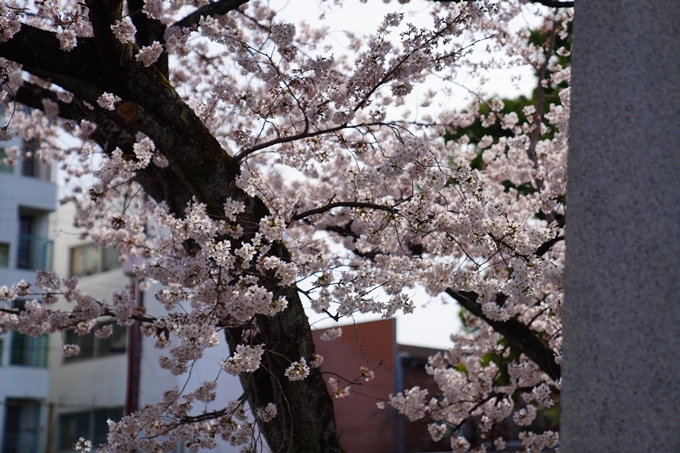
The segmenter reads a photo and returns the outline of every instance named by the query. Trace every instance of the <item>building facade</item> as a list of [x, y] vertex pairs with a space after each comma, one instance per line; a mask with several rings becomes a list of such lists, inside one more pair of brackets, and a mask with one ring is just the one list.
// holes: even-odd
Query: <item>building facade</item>
[[[342, 326], [342, 336], [332, 341], [322, 341], [321, 336], [329, 329], [324, 329], [314, 332], [316, 351], [324, 357], [321, 368], [327, 377], [336, 377], [343, 387], [350, 381], [358, 385], [351, 385], [350, 396], [335, 399], [334, 406], [337, 425], [341, 433], [341, 443], [347, 453], [402, 453], [441, 452], [447, 449], [441, 444], [434, 443], [429, 436], [426, 421], [410, 422], [387, 404], [383, 410], [378, 407], [377, 403], [386, 401], [390, 395], [417, 386], [428, 389], [432, 395], [436, 393], [436, 383], [424, 372], [428, 357], [435, 354], [438, 350], [422, 347], [397, 344], [397, 326], [395, 318]], [[367, 367], [374, 372], [374, 377], [368, 381], [362, 379], [360, 367]]]
[[[51, 270], [53, 258], [53, 243], [49, 238], [49, 216], [56, 208], [56, 189], [52, 169], [38, 160], [29, 146], [24, 146], [19, 139], [0, 144], [0, 284], [9, 286], [22, 280], [29, 282], [33, 281], [36, 269]], [[49, 377], [48, 364], [49, 336], [34, 338], [14, 332], [0, 336], [0, 453], [32, 453], [44, 451], [47, 440]], [[5, 165], [4, 160], [7, 156], [5, 150], [14, 146], [22, 148], [15, 165]], [[27, 300], [12, 301], [13, 308], [20, 308]]]
[[[54, 346], [50, 348], [49, 367], [51, 375], [49, 387], [49, 439], [46, 446], [47, 453], [59, 453], [72, 451], [72, 445], [81, 437], [91, 440], [94, 446], [106, 443], [108, 419], [118, 420], [127, 412], [161, 400], [165, 391], [177, 386], [190, 392], [204, 381], [218, 379], [218, 400], [211, 404], [210, 409], [218, 409], [241, 396], [242, 389], [237, 378], [221, 371], [220, 360], [230, 357], [226, 342], [207, 350], [203, 359], [197, 362], [189, 375], [173, 376], [169, 371], [159, 368], [159, 358], [168, 351], [154, 348], [155, 339], [136, 335], [137, 324], [129, 327], [118, 326], [113, 319], [101, 318], [91, 334], [80, 336], [71, 331], [52, 334], [50, 341]], [[59, 206], [53, 217], [53, 224], [59, 235], [54, 244], [54, 269], [59, 275], [67, 277], [77, 276], [81, 290], [98, 299], [109, 300], [115, 291], [134, 291], [136, 282], [127, 268], [121, 264], [118, 253], [112, 249], [103, 249], [87, 240], [80, 239], [78, 232], [73, 226], [74, 208], [70, 205]], [[138, 302], [144, 306], [150, 316], [160, 316], [165, 312], [154, 296], [159, 287], [152, 286], [143, 293], [138, 293]], [[65, 358], [62, 353], [63, 344], [77, 344], [81, 351], [77, 356]], [[93, 333], [107, 323], [113, 324], [113, 334], [105, 339], [97, 338]], [[214, 453], [235, 453], [241, 450], [222, 441]], [[181, 453], [185, 448], [178, 444], [176, 452]], [[66, 302], [60, 302], [63, 309], [68, 309]]]

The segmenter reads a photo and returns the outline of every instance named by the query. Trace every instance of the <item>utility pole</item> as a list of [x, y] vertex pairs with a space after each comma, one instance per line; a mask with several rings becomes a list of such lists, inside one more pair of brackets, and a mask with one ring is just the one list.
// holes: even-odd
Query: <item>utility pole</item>
[[[141, 372], [142, 342], [141, 326], [139, 321], [134, 321], [128, 328], [127, 356], [128, 360], [126, 400], [125, 409], [125, 415], [128, 415], [139, 410], [139, 395]], [[130, 278], [130, 288], [131, 294], [136, 302], [136, 306], [141, 307], [144, 305], [144, 293], [140, 289], [141, 280], [136, 277], [132, 272], [125, 272]]]

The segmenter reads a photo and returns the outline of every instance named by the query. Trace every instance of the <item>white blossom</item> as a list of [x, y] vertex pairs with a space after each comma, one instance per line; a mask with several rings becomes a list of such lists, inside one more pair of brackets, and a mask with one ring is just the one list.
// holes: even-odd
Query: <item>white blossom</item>
[[271, 39], [275, 42], [277, 46], [282, 47], [287, 47], [291, 45], [293, 41], [296, 32], [296, 28], [294, 24], [288, 23], [282, 24], [276, 24], [271, 27]]
[[144, 0], [144, 5], [142, 10], [149, 18], [156, 19], [161, 19], [163, 8], [163, 0]]
[[259, 368], [262, 355], [264, 351], [264, 345], [247, 346], [245, 345], [237, 345], [235, 353], [228, 359], [222, 362], [222, 366], [224, 370], [233, 375], [237, 375], [243, 372], [253, 372]]
[[[103, 318], [124, 326], [140, 321], [143, 334], [160, 350], [159, 365], [173, 375], [185, 375], [223, 340], [222, 329], [241, 329], [240, 344], [219, 366], [233, 376], [260, 370], [265, 351], [291, 365], [272, 381], [319, 379], [320, 354], [280, 355], [277, 344], [262, 344], [268, 333], [262, 320], [298, 306], [301, 295], [315, 312], [339, 320], [363, 313], [387, 317], [414, 311], [413, 288], [446, 301], [451, 290], [477, 304], [483, 316], [463, 315], [467, 329], [452, 336], [452, 347], [431, 357], [425, 367], [433, 387], [415, 387], [389, 397], [388, 403], [411, 420], [426, 419], [432, 439], [450, 438], [453, 451], [470, 451], [470, 443], [448, 427], [474, 422], [482, 433], [507, 417], [529, 427], [539, 406], [552, 407], [561, 384], [527, 357], [516, 352], [486, 321], [525, 323], [544, 340], [558, 363], [561, 359], [566, 176], [566, 160], [570, 107], [570, 68], [530, 41], [532, 31], [507, 29], [507, 22], [531, 12], [515, 1], [483, 4], [431, 4], [432, 21], [425, 27], [403, 23], [408, 11], [388, 14], [375, 33], [348, 35], [348, 54], [331, 54], [327, 29], [275, 21], [278, 15], [265, 4], [244, 5], [243, 14], [203, 15], [196, 26], [167, 26], [163, 39], [137, 51], [138, 71], [162, 77], [151, 65], [167, 50], [170, 69], [164, 84], [179, 95], [152, 110], [136, 135], [114, 134], [98, 113], [122, 123], [141, 104], [135, 92], [157, 88], [151, 85], [130, 87], [128, 80], [115, 73], [126, 102], [113, 93], [102, 92], [96, 102], [76, 84], [66, 92], [49, 81], [26, 74], [18, 63], [3, 59], [4, 101], [26, 80], [51, 93], [36, 110], [9, 109], [0, 139], [19, 137], [37, 144], [37, 150], [6, 149], [8, 165], [30, 156], [59, 167], [68, 183], [67, 200], [77, 208], [73, 220], [86, 239], [105, 249], [114, 246], [144, 286], [154, 284], [157, 308], [140, 307], [125, 288], [97, 299], [81, 288], [79, 280], [44, 271], [33, 281], [0, 287], [0, 331], [36, 335], [69, 329], [105, 339], [113, 333], [113, 324], [100, 325]], [[182, 442], [191, 452], [215, 447], [219, 439], [249, 449], [255, 436], [254, 420], [270, 423], [280, 409], [264, 400], [248, 414], [242, 400], [219, 403], [227, 411], [190, 419], [219, 397], [214, 380], [195, 386], [165, 390], [161, 399], [109, 425], [108, 445], [100, 451], [169, 451]], [[484, 74], [487, 69], [504, 65], [531, 68], [549, 60], [551, 79], [539, 83], [558, 94], [542, 118], [535, 117], [542, 106], [528, 105], [510, 111], [514, 104], [476, 92], [465, 108], [450, 107], [447, 89], [422, 88], [434, 75], [446, 85], [459, 74]], [[12, 40], [24, 21], [54, 33], [63, 52], [95, 34], [87, 13], [73, 2], [40, 1], [33, 17], [10, 2], [0, 3], [0, 41]], [[366, 365], [348, 381], [333, 376], [326, 380], [334, 399], [361, 392], [355, 381], [372, 381], [377, 369]], [[184, 2], [145, 1], [141, 13], [170, 25], [183, 15]], [[143, 194], [149, 175], [173, 175], [186, 183], [185, 164], [207, 172], [180, 189], [162, 179], [155, 194]], [[127, 15], [110, 27], [127, 52], [135, 52], [135, 27]], [[523, 433], [521, 437], [528, 452], [556, 444], [557, 433]], [[566, 42], [572, 14], [561, 8], [546, 23]], [[77, 102], [87, 120], [59, 119], [61, 105]], [[509, 60], [496, 60], [468, 45], [479, 36], [493, 55], [501, 51]], [[191, 128], [178, 131], [167, 120], [178, 112]], [[339, 339], [342, 328], [324, 330], [321, 341]], [[78, 345], [64, 345], [64, 356], [78, 354]], [[28, 300], [21, 310], [12, 308], [16, 299]], [[198, 0], [191, 5], [199, 9], [210, 2]], [[65, 149], [63, 135], [75, 137]], [[540, 119], [538, 142], [532, 131]], [[80, 450], [92, 447], [81, 439]], [[97, 144], [106, 136], [105, 151]]]
[[69, 52], [76, 47], [77, 43], [76, 35], [75, 31], [68, 29], [63, 29], [57, 32], [57, 37], [60, 43], [60, 49], [66, 52]]
[[63, 345], [62, 354], [65, 357], [70, 357], [78, 355], [80, 352], [80, 348], [78, 345], [68, 344]]
[[260, 408], [257, 410], [258, 416], [261, 419], [265, 422], [268, 422], [275, 418], [277, 414], [277, 406], [273, 403], [268, 403], [264, 408]]

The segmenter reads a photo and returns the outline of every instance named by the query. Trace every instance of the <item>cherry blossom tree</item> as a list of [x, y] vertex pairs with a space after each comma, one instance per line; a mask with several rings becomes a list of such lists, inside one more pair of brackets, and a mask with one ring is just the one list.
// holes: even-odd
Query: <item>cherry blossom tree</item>
[[[482, 450], [458, 434], [462, 424], [473, 417], [499, 449], [504, 439], [491, 439], [494, 424], [514, 414], [516, 424], [530, 425], [539, 407], [551, 407], [559, 396], [566, 142], [569, 104], [568, 30], [572, 15], [565, 9], [542, 10], [546, 17], [542, 31], [512, 30], [506, 24], [525, 12], [526, 4], [494, 1], [431, 4], [429, 27], [412, 26], [401, 11], [388, 14], [378, 29], [367, 37], [349, 36], [352, 55], [338, 56], [329, 50], [326, 29], [283, 21], [269, 5], [258, 1], [40, 0], [1, 3], [0, 50], [7, 127], [1, 129], [5, 140], [15, 134], [38, 145], [37, 156], [65, 171], [71, 192], [65, 201], [77, 204], [75, 222], [101, 247], [115, 246], [126, 257], [144, 259], [134, 270], [138, 277], [163, 285], [156, 297], [167, 313], [151, 317], [124, 291], [100, 301], [80, 291], [77, 280], [39, 271], [34, 283], [1, 288], [0, 328], [35, 335], [71, 328], [87, 334], [101, 317], [114, 317], [121, 326], [137, 322], [165, 353], [159, 365], [180, 376], [223, 336], [233, 353], [221, 363], [224, 371], [240, 377], [245, 397], [213, 412], [200, 411], [200, 403], [215, 400], [215, 382], [206, 382], [190, 394], [169, 388], [164, 399], [110, 425], [109, 443], [101, 451], [171, 451], [179, 441], [193, 449], [214, 447], [220, 437], [251, 452], [258, 448], [257, 431], [273, 451], [342, 451], [329, 395], [302, 302], [336, 320], [357, 313], [377, 313], [387, 317], [414, 309], [406, 290], [421, 286], [432, 296], [456, 299], [466, 311], [466, 332], [454, 336], [452, 350], [432, 357], [427, 369], [442, 392], [435, 396], [415, 387], [385, 401], [413, 420], [428, 417], [433, 439], [449, 438], [453, 451]], [[415, 96], [414, 87], [435, 77], [453, 81], [464, 69], [481, 76], [489, 67], [531, 65], [539, 78], [534, 98], [519, 111], [479, 92], [464, 113], [443, 107], [445, 91]], [[526, 433], [522, 436], [528, 449], [556, 444], [556, 432]], [[11, 309], [11, 299], [40, 295], [21, 310]], [[473, 58], [475, 52], [503, 51], [504, 57]], [[412, 101], [429, 110], [418, 116], [407, 109]], [[68, 312], [52, 306], [59, 298], [72, 304]], [[332, 377], [335, 397], [348, 395]], [[66, 345], [64, 355], [78, 354], [76, 346]], [[357, 370], [369, 380], [373, 370]], [[10, 162], [21, 151], [8, 150]]]

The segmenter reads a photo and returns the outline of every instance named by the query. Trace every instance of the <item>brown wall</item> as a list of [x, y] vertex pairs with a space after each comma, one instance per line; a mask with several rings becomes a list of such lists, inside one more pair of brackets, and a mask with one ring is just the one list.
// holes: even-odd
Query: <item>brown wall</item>
[[[326, 381], [332, 376], [342, 382], [341, 378], [329, 373], [335, 373], [351, 381], [363, 383], [360, 385], [352, 385], [352, 393], [348, 397], [334, 400], [337, 424], [342, 434], [341, 441], [347, 453], [392, 453], [397, 450], [396, 439], [396, 412], [388, 406], [383, 411], [377, 408], [376, 403], [387, 398], [390, 393], [395, 393], [395, 360], [397, 351], [396, 338], [396, 320], [391, 319], [342, 327], [342, 336], [334, 341], [326, 342], [319, 339], [324, 329], [314, 333], [317, 352], [325, 358], [321, 367]], [[375, 377], [372, 381], [366, 382], [360, 379], [360, 367], [367, 365], [367, 358], [369, 367], [375, 371]]]

